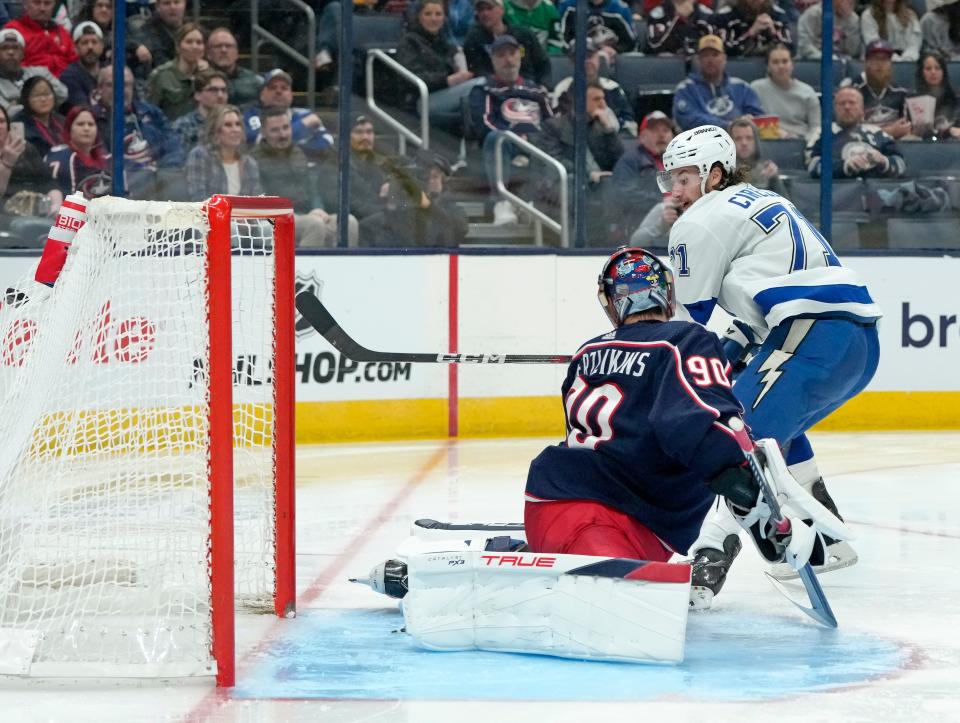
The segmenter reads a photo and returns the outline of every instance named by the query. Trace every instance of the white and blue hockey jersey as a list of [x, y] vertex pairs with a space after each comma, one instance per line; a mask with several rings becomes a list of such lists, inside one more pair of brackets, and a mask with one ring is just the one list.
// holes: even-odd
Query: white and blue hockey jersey
[[716, 305], [751, 325], [763, 339], [767, 332], [788, 319], [799, 317], [826, 318], [846, 318], [863, 323], [875, 321], [883, 314], [857, 274], [842, 265], [824, 237], [788, 200], [773, 192], [758, 189], [748, 184], [739, 184], [726, 189], [705, 194], [688, 208], [673, 226], [670, 233], [669, 252], [675, 275], [677, 299], [695, 321], [706, 325]]

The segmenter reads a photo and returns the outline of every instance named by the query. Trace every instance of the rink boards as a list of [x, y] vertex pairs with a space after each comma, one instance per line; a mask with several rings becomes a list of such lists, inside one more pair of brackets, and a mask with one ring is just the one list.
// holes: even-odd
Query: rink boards
[[[345, 330], [363, 346], [382, 351], [552, 354], [573, 352], [584, 341], [610, 328], [596, 300], [596, 277], [606, 255], [561, 255], [549, 253], [378, 254], [298, 255], [296, 266], [298, 286], [315, 290]], [[344, 358], [302, 322], [297, 329], [297, 425], [299, 442], [450, 436], [559, 435], [563, 430], [558, 391], [565, 371], [563, 365], [457, 365], [386, 362], [357, 364]], [[955, 291], [960, 271], [960, 257], [844, 257], [844, 264], [858, 271], [886, 314], [880, 326], [881, 360], [878, 372], [866, 391], [817, 427], [822, 430], [937, 429], [960, 428], [960, 388], [953, 370], [960, 346], [960, 294]], [[12, 283], [36, 262], [36, 257], [6, 257], [0, 267], [0, 284]], [[258, 370], [238, 352], [239, 378], [255, 383]]]

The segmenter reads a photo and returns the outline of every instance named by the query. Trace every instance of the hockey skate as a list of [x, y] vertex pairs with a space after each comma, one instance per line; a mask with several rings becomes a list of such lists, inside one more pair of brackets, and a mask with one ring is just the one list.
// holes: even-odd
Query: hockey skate
[[719, 593], [725, 582], [726, 576], [734, 560], [741, 550], [741, 543], [737, 534], [730, 534], [724, 539], [722, 551], [714, 548], [704, 548], [697, 550], [691, 563], [692, 569], [691, 579], [690, 608], [694, 610], [705, 610], [711, 607], [714, 596]]
[[[824, 536], [825, 548], [822, 561], [818, 565], [815, 559], [811, 559], [812, 568], [817, 575], [852, 566], [859, 560], [856, 552], [848, 542], [835, 540], [828, 536]], [[812, 484], [810, 491], [813, 497], [840, 519], [843, 520], [835, 503], [826, 488], [824, 481], [820, 478]], [[778, 581], [786, 581], [798, 578], [798, 572], [785, 562], [771, 566], [770, 575]]]

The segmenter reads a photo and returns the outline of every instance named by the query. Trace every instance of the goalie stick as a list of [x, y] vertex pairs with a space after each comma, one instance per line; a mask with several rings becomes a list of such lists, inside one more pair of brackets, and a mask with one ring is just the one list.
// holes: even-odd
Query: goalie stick
[[[836, 628], [838, 624], [830, 605], [809, 561], [797, 572], [803, 584], [811, 605], [810, 607], [805, 607], [791, 598], [784, 587], [770, 573], [765, 573], [777, 589], [795, 605], [814, 620], [827, 627]], [[772, 491], [764, 473], [754, 445], [746, 431], [745, 426], [738, 418], [733, 418], [729, 427], [735, 432], [735, 438], [747, 460], [752, 474], [759, 485], [764, 499], [770, 509], [773, 520], [782, 531], [789, 531], [789, 522], [782, 513], [779, 503]], [[785, 523], [786, 529], [781, 528]]]
[[316, 295], [308, 291], [303, 291], [296, 296], [295, 301], [296, 307], [306, 321], [335, 348], [351, 360], [361, 362], [416, 362], [484, 364], [527, 363], [545, 363], [562, 364], [569, 363], [571, 356], [565, 355], [491, 354], [492, 353], [470, 354], [387, 352], [373, 351], [362, 346], [349, 336], [338, 323]]

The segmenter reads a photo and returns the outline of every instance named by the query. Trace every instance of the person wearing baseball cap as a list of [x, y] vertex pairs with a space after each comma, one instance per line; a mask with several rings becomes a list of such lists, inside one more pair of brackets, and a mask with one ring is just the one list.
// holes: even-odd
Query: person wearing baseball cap
[[490, 54], [496, 39], [503, 36], [511, 36], [523, 50], [521, 65], [521, 75], [539, 84], [543, 82], [550, 69], [550, 60], [535, 34], [529, 28], [511, 25], [505, 22], [503, 0], [474, 0], [475, 21], [471, 24], [464, 40], [463, 49], [468, 69], [478, 76], [492, 75], [493, 71]]
[[611, 186], [617, 208], [616, 217], [622, 230], [628, 234], [637, 227], [651, 208], [663, 199], [656, 182], [657, 173], [663, 169], [662, 154], [675, 134], [673, 121], [662, 111], [656, 110], [649, 113], [641, 120], [638, 141], [627, 149], [614, 166]]
[[271, 106], [276, 106], [289, 109], [291, 113], [291, 126], [293, 137], [293, 143], [301, 148], [309, 158], [316, 159], [324, 155], [334, 144], [334, 138], [325, 127], [321, 118], [311, 109], [293, 106], [292, 76], [283, 68], [274, 68], [264, 74], [258, 102], [250, 105], [243, 113], [243, 120], [247, 143], [252, 146], [260, 141], [261, 123], [260, 119], [262, 110]]
[[522, 48], [522, 44], [512, 35], [508, 34], [502, 34], [504, 35], [497, 36], [488, 47], [488, 52], [490, 56], [494, 55], [503, 48], [507, 48], [518, 49]]
[[[468, 131], [472, 137], [482, 141], [484, 168], [493, 203], [494, 225], [516, 224], [518, 220], [516, 210], [508, 200], [500, 198], [496, 190], [496, 163], [495, 144], [497, 135], [494, 131], [509, 130], [524, 137], [539, 132], [543, 121], [551, 115], [549, 97], [544, 87], [520, 75], [522, 60], [522, 47], [513, 35], [500, 35], [492, 42], [490, 52], [493, 71], [482, 84], [472, 88], [468, 97], [469, 117]], [[504, 184], [509, 182], [514, 158], [519, 155], [517, 145], [507, 143], [502, 146], [504, 162], [502, 169]]]
[[83, 21], [76, 25], [72, 34], [78, 58], [65, 69], [60, 78], [68, 90], [67, 104], [72, 107], [78, 105], [89, 105], [91, 95], [97, 84], [97, 78], [101, 65], [100, 60], [104, 52], [103, 30], [93, 21]]
[[742, 79], [730, 77], [726, 72], [726, 56], [722, 39], [713, 33], [699, 38], [697, 49], [696, 70], [692, 71], [678, 86], [674, 97], [673, 116], [682, 131], [703, 125], [716, 125], [725, 127], [735, 118], [745, 115], [764, 115], [764, 110], [754, 90]]
[[697, 51], [698, 55], [704, 51], [712, 50], [718, 53], [725, 54], [725, 48], [722, 39], [717, 35], [710, 33], [700, 37], [697, 44]]
[[[263, 75], [261, 88], [269, 88], [276, 80], [286, 84], [286, 88], [292, 88], [292, 76], [285, 70], [278, 68], [274, 68]], [[280, 88], [282, 84], [279, 84], [275, 87]]]
[[873, 55], [879, 55], [888, 58], [892, 58], [895, 54], [894, 48], [885, 40], [881, 38], [877, 38], [867, 43], [864, 53], [865, 59]]
[[49, 69], [41, 65], [24, 64], [25, 39], [21, 32], [15, 28], [7, 27], [0, 30], [0, 101], [13, 117], [20, 108], [20, 96], [23, 83], [31, 77], [40, 76], [49, 82], [55, 93], [55, 102], [58, 107], [66, 100], [68, 95], [67, 87], [52, 74]]
[[17, 30], [13, 28], [4, 28], [0, 30], [0, 43], [5, 43], [9, 42], [13, 43], [21, 48], [25, 48], [25, 41], [21, 33]]
[[903, 138], [912, 132], [912, 126], [906, 115], [906, 98], [910, 94], [908, 90], [892, 83], [892, 58], [895, 52], [893, 47], [885, 40], [878, 38], [867, 44], [865, 51], [864, 70], [860, 80], [854, 84], [864, 97], [864, 119], [866, 123], [880, 126], [881, 129], [896, 140]]
[[[671, 139], [673, 135], [673, 121], [666, 114], [658, 110], [649, 113], [643, 118], [639, 130], [644, 131], [657, 125], [669, 127]], [[658, 155], [662, 155], [662, 153], [669, 141], [668, 140], [662, 149], [658, 149]], [[658, 142], [657, 146], [661, 145]]]

